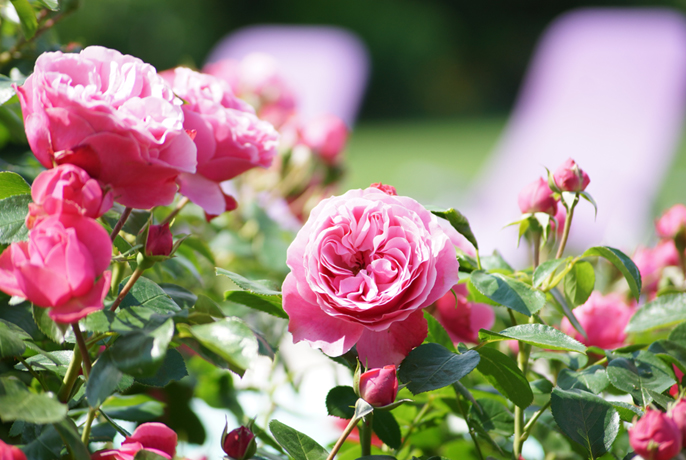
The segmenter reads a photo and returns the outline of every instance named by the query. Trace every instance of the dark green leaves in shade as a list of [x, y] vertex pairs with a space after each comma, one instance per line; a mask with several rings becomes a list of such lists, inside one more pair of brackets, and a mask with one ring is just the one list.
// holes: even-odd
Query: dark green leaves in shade
[[444, 328], [433, 315], [424, 310], [423, 315], [428, 324], [428, 333], [425, 342], [436, 343], [441, 345], [452, 352], [456, 351], [455, 347], [450, 337]]
[[634, 298], [638, 300], [641, 290], [642, 285], [640, 273], [633, 261], [625, 254], [617, 249], [605, 246], [598, 246], [589, 249], [583, 253], [582, 257], [599, 256], [604, 258], [611, 263], [622, 273], [628, 284]]
[[468, 219], [458, 211], [452, 208], [445, 210], [435, 210], [431, 209], [432, 214], [447, 220], [455, 230], [462, 235], [478, 250], [478, 243], [470, 227]]
[[112, 418], [121, 420], [141, 422], [150, 421], [163, 415], [164, 413], [165, 404], [145, 394], [126, 395], [115, 395], [108, 398], [101, 407], [102, 411]]
[[276, 420], [272, 420], [269, 425], [269, 429], [276, 440], [288, 453], [295, 460], [326, 460], [328, 456], [328, 452], [321, 446], [313, 440], [304, 434]]
[[514, 417], [507, 407], [499, 402], [492, 399], [481, 398], [476, 400], [481, 411], [480, 412], [474, 404], [470, 407], [469, 417], [478, 421], [481, 426], [488, 432], [494, 432], [507, 437], [511, 436], [514, 431]]
[[682, 372], [686, 372], [686, 347], [685, 347], [678, 343], [670, 340], [658, 340], [649, 346], [648, 351], [655, 354], [667, 363], [676, 365]]
[[18, 326], [5, 320], [0, 319], [0, 358], [15, 356], [20, 356], [24, 351], [26, 347], [23, 340], [31, 339], [30, 335]]
[[543, 348], [555, 350], [572, 351], [583, 353], [586, 351], [586, 347], [579, 342], [556, 329], [546, 325], [540, 324], [523, 324], [508, 328], [498, 333], [482, 329], [479, 332], [479, 340], [483, 342], [489, 342], [507, 340], [518, 340], [528, 344]]
[[358, 397], [355, 393], [353, 388], [349, 386], [336, 386], [329, 391], [326, 398], [326, 405], [328, 415], [346, 419], [351, 419], [354, 415], [355, 410], [354, 407]]
[[577, 261], [571, 268], [564, 278], [564, 294], [569, 304], [573, 307], [579, 306], [586, 302], [593, 290], [595, 285], [595, 272], [592, 264], [586, 261]]
[[142, 450], [137, 451], [134, 457], [134, 460], [167, 460], [167, 458], [152, 451], [144, 449], [140, 449]]
[[19, 420], [26, 422], [39, 424], [54, 423], [63, 419], [67, 413], [67, 406], [59, 402], [55, 399], [44, 393], [38, 394], [32, 392], [21, 382], [18, 379], [2, 377], [0, 383], [0, 418], [4, 422]]
[[135, 379], [136, 382], [144, 385], [162, 388], [166, 386], [173, 381], [178, 381], [189, 374], [188, 372], [182, 355], [177, 351], [173, 349], [168, 349], [162, 365], [152, 377], [139, 377]]
[[[30, 185], [17, 173], [4, 171], [0, 173], [0, 200], [17, 195], [30, 195], [31, 191]], [[8, 79], [11, 83], [13, 81]]]
[[619, 415], [610, 402], [606, 401], [600, 397], [584, 391], [576, 390], [566, 391], [556, 387], [551, 394], [551, 410], [556, 423], [566, 435], [585, 449], [592, 458], [597, 458], [609, 451], [618, 433], [620, 419]]
[[[181, 309], [171, 297], [158, 285], [152, 281], [144, 277], [140, 277], [130, 291], [123, 300], [119, 308], [122, 310], [126, 308], [137, 306], [142, 306], [147, 307], [157, 314], [165, 315], [181, 311]], [[127, 277], [120, 285], [121, 290], [128, 280]]]
[[262, 295], [272, 296], [281, 295], [281, 292], [272, 289], [257, 281], [249, 280], [240, 275], [221, 268], [216, 268], [217, 275], [222, 275], [227, 277], [233, 281], [240, 289]]
[[611, 384], [618, 389], [630, 393], [638, 405], [645, 406], [653, 400], [652, 392], [660, 393], [676, 383], [672, 369], [653, 353], [642, 350], [633, 354], [633, 358], [618, 358], [611, 360], [607, 368], [607, 374]]
[[478, 351], [481, 359], [477, 367], [478, 370], [497, 390], [516, 405], [523, 409], [529, 406], [533, 399], [533, 394], [528, 381], [512, 359], [495, 349], [487, 347], [481, 347]]
[[28, 213], [28, 205], [32, 200], [31, 195], [27, 194], [21, 194], [8, 197], [0, 200], [0, 244], [8, 244], [26, 240], [28, 237], [28, 230], [25, 225], [25, 219]]
[[394, 416], [390, 411], [376, 410], [373, 417], [372, 424], [372, 428], [381, 441], [393, 449], [396, 449], [400, 447], [402, 440], [400, 428]]
[[625, 330], [627, 332], [642, 332], [654, 329], [667, 327], [686, 320], [686, 293], [680, 293], [678, 294], [669, 294], [661, 296], [652, 301], [645, 304], [632, 316]]
[[39, 307], [32, 305], [32, 311], [33, 317], [38, 328], [49, 338], [53, 341], [59, 344], [64, 343], [69, 324], [57, 324], [48, 316], [48, 309]]
[[113, 362], [119, 370], [134, 377], [153, 377], [162, 365], [169, 345], [174, 334], [174, 322], [170, 317], [158, 327], [136, 330], [124, 334], [118, 338], [110, 349]]
[[577, 370], [585, 366], [588, 362], [588, 357], [584, 354], [572, 354], [543, 351], [532, 353], [531, 357], [534, 359], [542, 359], [558, 361], [564, 364], [573, 370]]
[[558, 375], [557, 383], [560, 388], [564, 390], [568, 390], [577, 389], [593, 393], [598, 394], [607, 388], [610, 383], [608, 379], [606, 371], [604, 367], [599, 365], [595, 365], [580, 371], [575, 371], [568, 369], [562, 369]]
[[516, 280], [497, 273], [493, 274], [478, 270], [472, 273], [470, 279], [473, 284], [479, 292], [498, 304], [505, 306], [525, 315], [530, 316], [534, 313], [538, 312], [545, 304], [545, 295], [540, 291], [533, 289], [525, 283]]
[[445, 387], [459, 380], [473, 370], [479, 363], [479, 354], [472, 350], [459, 354], [454, 353], [439, 344], [427, 343], [413, 349], [401, 364], [398, 374], [399, 378], [413, 394], [417, 394]]
[[82, 441], [78, 430], [74, 422], [69, 418], [65, 418], [58, 422], [53, 424], [53, 426], [57, 432], [68, 452], [73, 460], [90, 460], [91, 456], [86, 446]]
[[91, 408], [98, 408], [116, 389], [122, 377], [122, 373], [117, 367], [111, 357], [111, 350], [106, 350], [98, 359], [95, 363], [89, 376], [86, 388], [86, 397]]

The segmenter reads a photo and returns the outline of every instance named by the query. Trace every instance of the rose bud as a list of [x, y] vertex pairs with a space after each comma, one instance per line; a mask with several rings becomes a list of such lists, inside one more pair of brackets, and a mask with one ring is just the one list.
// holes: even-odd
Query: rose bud
[[316, 118], [306, 123], [302, 129], [301, 134], [303, 142], [315, 152], [316, 152], [325, 163], [334, 164], [338, 162], [339, 155], [343, 150], [345, 146], [348, 134], [348, 130], [344, 122], [339, 118], [333, 115], [325, 115]]
[[674, 406], [673, 406], [669, 413], [672, 419], [680, 430], [682, 438], [682, 446], [686, 446], [686, 399], [682, 399]]
[[145, 247], [145, 252], [146, 256], [167, 256], [171, 254], [173, 247], [173, 239], [168, 222], [162, 225], [150, 225]]
[[676, 204], [669, 209], [657, 220], [655, 225], [658, 236], [662, 238], [674, 239], [678, 234], [686, 230], [686, 207], [682, 204]]
[[134, 443], [140, 443], [146, 449], [154, 449], [166, 453], [172, 458], [174, 457], [178, 440], [177, 434], [172, 429], [161, 423], [155, 422], [144, 423], [137, 427], [131, 436], [126, 438], [123, 444]]
[[249, 428], [244, 426], [242, 426], [227, 433], [225, 427], [222, 439], [222, 449], [229, 457], [235, 460], [242, 460], [251, 458], [255, 455], [256, 447], [255, 436]]
[[395, 401], [398, 391], [398, 383], [395, 365], [387, 365], [382, 368], [372, 369], [360, 375], [359, 385], [360, 397], [374, 407], [381, 407], [389, 405]]
[[574, 192], [580, 192], [584, 190], [590, 182], [590, 179], [587, 173], [580, 169], [573, 159], [569, 158], [556, 170], [553, 176], [555, 184], [561, 191]]
[[647, 460], [667, 460], [671, 459], [681, 451], [682, 441], [682, 435], [676, 423], [666, 414], [656, 410], [649, 409], [642, 418], [638, 420], [635, 424], [629, 431], [629, 438], [631, 446], [638, 455]]
[[25, 454], [18, 448], [12, 445], [7, 444], [0, 439], [0, 460], [26, 460], [27, 458]]
[[518, 196], [518, 204], [522, 213], [530, 213], [543, 212], [555, 217], [557, 210], [557, 200], [553, 197], [553, 193], [548, 184], [543, 178], [539, 178], [526, 186], [521, 190]]

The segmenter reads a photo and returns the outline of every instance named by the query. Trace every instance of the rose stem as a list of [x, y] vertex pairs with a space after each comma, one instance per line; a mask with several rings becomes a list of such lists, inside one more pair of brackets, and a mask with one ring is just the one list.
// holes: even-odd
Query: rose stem
[[333, 460], [340, 448], [354, 428], [357, 424], [358, 420], [357, 418], [353, 417], [350, 421], [332, 449], [331, 453], [328, 455], [327, 460]]
[[373, 424], [373, 411], [363, 418], [361, 427], [360, 428], [360, 432], [361, 456], [371, 456], [372, 422]]
[[91, 430], [91, 426], [95, 418], [97, 410], [93, 408], [89, 408], [87, 419], [84, 426], [82, 435], [81, 440], [87, 447], [89, 439]]
[[126, 221], [132, 212], [132, 208], [126, 207], [122, 213], [114, 228], [112, 230], [110, 237], [111, 241], [114, 241], [117, 235], [118, 235]]
[[533, 265], [534, 271], [538, 267], [540, 260], [541, 232], [535, 231], [533, 239]]
[[539, 418], [551, 404], [550, 399], [546, 404], [537, 411], [527, 423], [524, 428], [521, 440], [522, 443], [527, 439], [533, 426]]
[[81, 353], [78, 344], [74, 347], [73, 355], [64, 378], [61, 386], [58, 392], [58, 400], [64, 403], [68, 402], [73, 387], [78, 377], [81, 366]]
[[574, 210], [579, 200], [579, 196], [578, 192], [575, 196], [574, 200], [568, 211], [568, 214], [566, 218], [561, 241], [556, 255], [556, 259], [561, 258], [565, 248], [569, 233], [573, 216]]
[[84, 340], [83, 336], [79, 327], [78, 322], [73, 322], [72, 326], [76, 339], [78, 347], [81, 353], [83, 368], [86, 379], [89, 375], [91, 370], [91, 364], [88, 349]]
[[115, 311], [125, 297], [138, 279], [141, 276], [145, 269], [141, 269], [141, 266], [139, 265], [130, 277], [126, 284], [112, 305], [110, 310]]
[[484, 458], [477, 439], [476, 433], [473, 427], [469, 421], [467, 414], [462, 404], [462, 402], [457, 389], [455, 389], [456, 395], [458, 398], [457, 403], [469, 430], [469, 433], [472, 439], [479, 458], [480, 460], [484, 460]]
[[478, 248], [475, 248], [475, 252], [477, 265], [477, 267], [480, 271], [482, 268], [481, 261], [479, 252]]
[[189, 198], [185, 197], [183, 197], [179, 202], [175, 209], [162, 221], [160, 225], [163, 225], [171, 221], [189, 202]]
[[419, 424], [424, 416], [429, 410], [431, 406], [433, 397], [429, 395], [429, 401], [426, 402], [415, 418], [411, 423], [405, 436], [402, 440], [401, 444], [396, 450], [395, 448], [394, 456], [397, 456], [404, 445], [406, 440], [410, 438], [410, 436]]

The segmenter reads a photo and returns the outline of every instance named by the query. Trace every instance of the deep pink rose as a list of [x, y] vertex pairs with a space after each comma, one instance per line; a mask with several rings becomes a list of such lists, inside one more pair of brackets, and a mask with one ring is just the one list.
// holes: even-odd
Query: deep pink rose
[[458, 280], [458, 265], [455, 249], [446, 232], [455, 232], [452, 228], [444, 231], [438, 223], [436, 217], [411, 198], [391, 195], [372, 187], [364, 190], [351, 190], [341, 196], [328, 198], [318, 204], [288, 250], [287, 263], [291, 270], [283, 284], [284, 308], [290, 317], [289, 328], [296, 342], [304, 341], [332, 356], [338, 356], [348, 351], [356, 344], [361, 363], [369, 367], [381, 367], [388, 364], [399, 364], [411, 349], [421, 344], [428, 331], [422, 310], [444, 295]]
[[148, 422], [138, 426], [130, 437], [126, 437], [122, 447], [130, 443], [140, 443], [145, 449], [149, 450], [154, 449], [165, 453], [170, 458], [174, 457], [178, 440], [177, 434], [173, 430], [162, 423], [154, 422]]
[[279, 137], [272, 125], [257, 118], [251, 106], [234, 96], [228, 84], [212, 75], [202, 74], [183, 67], [179, 67], [170, 71], [166, 71], [161, 74], [172, 86], [175, 93], [184, 100], [183, 110], [185, 118], [184, 128], [196, 131], [194, 140], [198, 154], [197, 173], [183, 173], [179, 176], [180, 192], [202, 208], [210, 215], [219, 215], [227, 210], [227, 202], [219, 183], [231, 179], [256, 166], [269, 167], [276, 153]]
[[553, 193], [550, 189], [547, 182], [543, 178], [539, 178], [526, 186], [521, 190], [518, 196], [518, 204], [522, 213], [528, 213], [543, 212], [555, 217], [557, 210], [557, 202], [553, 196]]
[[636, 454], [640, 455], [644, 460], [669, 460], [676, 456], [681, 450], [682, 444], [682, 435], [676, 423], [666, 414], [656, 410], [648, 409], [629, 431], [629, 436], [630, 444]]
[[661, 241], [658, 245], [653, 248], [649, 248], [641, 247], [637, 248], [632, 258], [638, 269], [641, 275], [643, 290], [650, 294], [656, 293], [663, 269], [668, 266], [679, 266], [679, 260], [678, 252], [675, 246], [674, 241], [670, 239]]
[[393, 403], [397, 397], [398, 389], [398, 383], [395, 365], [388, 365], [381, 368], [375, 368], [361, 374], [359, 384], [360, 397], [374, 407], [382, 407]]
[[248, 459], [254, 456], [256, 449], [255, 435], [250, 429], [244, 426], [242, 426], [222, 435], [222, 449], [232, 460], [243, 460]]
[[478, 343], [478, 331], [481, 329], [489, 329], [493, 326], [495, 319], [495, 314], [492, 307], [488, 305], [469, 302], [467, 299], [468, 293], [466, 285], [459, 284], [452, 287], [455, 294], [450, 291], [436, 301], [436, 310], [434, 314], [438, 320], [446, 330], [454, 343], [462, 342], [473, 343]]
[[348, 129], [344, 122], [339, 118], [333, 115], [324, 115], [313, 119], [305, 123], [301, 130], [301, 137], [303, 142], [309, 147], [325, 162], [329, 164], [335, 164], [339, 162], [341, 153], [345, 147], [348, 134]]
[[14, 243], [0, 255], [0, 289], [9, 294], [25, 298], [40, 307], [50, 308], [49, 317], [59, 323], [73, 323], [93, 312], [103, 308], [103, 301], [109, 289], [111, 273], [105, 270], [109, 265], [112, 252], [112, 247], [108, 233], [94, 220], [77, 214], [63, 213], [50, 216], [39, 221], [29, 233], [29, 241]]
[[19, 448], [12, 445], [7, 444], [0, 439], [0, 460], [26, 460], [26, 456]]
[[553, 176], [554, 182], [561, 191], [578, 192], [585, 190], [590, 183], [590, 179], [588, 175], [585, 171], [581, 170], [573, 159], [569, 158], [554, 172]]
[[171, 254], [173, 247], [173, 237], [170, 231], [169, 223], [168, 222], [162, 225], [150, 225], [148, 232], [145, 248], [145, 252], [146, 256], [168, 256]]
[[686, 231], [686, 207], [682, 204], [676, 204], [669, 209], [657, 220], [655, 225], [657, 233], [659, 237], [673, 239], [681, 232]]
[[674, 406], [673, 406], [669, 413], [672, 419], [680, 430], [682, 438], [682, 446], [686, 446], [686, 399], [682, 399]]
[[44, 53], [37, 59], [33, 74], [17, 90], [22, 109], [28, 141], [38, 160], [47, 168], [52, 168], [54, 163], [61, 164], [68, 163], [80, 166], [93, 178], [112, 187], [115, 200], [123, 205], [136, 208], [148, 208], [171, 203], [177, 190], [176, 178], [181, 172], [194, 173], [197, 165], [195, 146], [183, 127], [184, 119], [180, 101], [152, 66], [138, 59], [107, 48], [94, 46], [85, 48], [80, 54]]
[[111, 191], [105, 191], [97, 180], [93, 179], [82, 169], [77, 166], [69, 164], [65, 164], [42, 172], [37, 176], [32, 185], [31, 193], [34, 203], [30, 205], [31, 221], [44, 213], [43, 206], [54, 207], [46, 201], [57, 200], [67, 203], [75, 212], [91, 218], [98, 218], [110, 209], [113, 203], [113, 195]]
[[91, 460], [133, 460], [137, 452], [141, 450], [147, 450], [159, 455], [170, 460], [172, 457], [163, 451], [148, 447], [143, 446], [140, 442], [133, 442], [129, 443], [123, 443], [119, 449], [106, 449], [95, 452], [91, 455]]
[[586, 302], [573, 310], [575, 316], [589, 337], [585, 338], [576, 331], [566, 317], [561, 320], [561, 331], [588, 346], [595, 346], [605, 349], [613, 349], [623, 346], [626, 338], [624, 330], [630, 319], [636, 310], [635, 305], [630, 306], [626, 304], [621, 296], [617, 294], [609, 294], [605, 296], [595, 290]]

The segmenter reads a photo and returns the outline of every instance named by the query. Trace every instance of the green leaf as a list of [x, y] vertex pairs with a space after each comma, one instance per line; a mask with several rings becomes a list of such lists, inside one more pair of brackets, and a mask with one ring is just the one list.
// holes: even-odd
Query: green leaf
[[622, 274], [625, 278], [630, 288], [633, 297], [638, 301], [640, 294], [642, 285], [640, 272], [632, 260], [622, 252], [617, 249], [605, 246], [598, 246], [589, 249], [583, 253], [582, 257], [599, 256], [604, 258], [614, 265]]
[[682, 372], [686, 372], [686, 347], [685, 347], [678, 343], [670, 340], [659, 340], [648, 346], [648, 351], [655, 354], [667, 363], [676, 365]]
[[101, 408], [110, 418], [121, 420], [142, 422], [154, 420], [164, 414], [165, 404], [145, 394], [138, 394], [134, 395], [115, 395], [108, 398], [103, 404]]
[[469, 417], [478, 421], [481, 426], [487, 431], [492, 431], [507, 437], [511, 436], [514, 432], [514, 417], [507, 407], [500, 403], [492, 399], [481, 398], [477, 400], [481, 413], [474, 405], [470, 408]]
[[608, 387], [610, 383], [606, 371], [604, 367], [599, 365], [595, 365], [577, 372], [567, 369], [562, 369], [558, 375], [557, 384], [561, 389], [566, 390], [578, 389], [596, 394], [600, 393]]
[[581, 191], [580, 193], [579, 191], [580, 196], [590, 203], [591, 203], [594, 208], [595, 213], [595, 217], [597, 217], [597, 205], [595, 201], [589, 193], [585, 191]]
[[499, 271], [502, 273], [513, 273], [514, 269], [506, 262], [500, 253], [495, 249], [491, 255], [481, 257], [482, 266], [483, 270], [490, 271]]
[[261, 295], [246, 291], [233, 290], [235, 291], [225, 291], [225, 299], [235, 303], [243, 305], [263, 312], [279, 318], [287, 319], [289, 318], [287, 314], [283, 309], [282, 304], [282, 299], [281, 295]]
[[378, 436], [380, 440], [393, 449], [396, 449], [400, 447], [402, 442], [401, 431], [397, 421], [390, 411], [378, 410], [374, 412], [374, 416], [372, 420], [372, 428], [374, 433]]
[[135, 379], [136, 382], [144, 385], [162, 388], [166, 386], [173, 381], [178, 381], [189, 374], [188, 373], [183, 356], [175, 349], [168, 349], [164, 361], [162, 365], [154, 376], [145, 378], [146, 377], [139, 377]]
[[0, 199], [2, 199], [18, 195], [30, 195], [31, 191], [30, 185], [17, 173], [4, 171], [0, 173]]
[[[140, 277], [123, 300], [119, 308], [121, 310], [136, 306], [144, 306], [150, 308], [156, 313], [163, 315], [180, 312], [182, 310], [161, 287], [152, 281], [144, 277]], [[120, 291], [126, 283], [129, 278], [125, 278], [120, 285]]]
[[64, 441], [56, 429], [52, 424], [34, 426], [35, 432], [31, 435], [37, 436], [26, 445], [22, 449], [27, 458], [33, 460], [60, 460], [62, 451], [64, 446]]
[[682, 323], [675, 327], [670, 333], [667, 339], [680, 345], [686, 347], [686, 323]]
[[328, 456], [328, 452], [321, 446], [313, 440], [304, 434], [276, 420], [272, 420], [269, 425], [270, 431], [279, 444], [283, 447], [294, 460], [326, 460]]
[[643, 332], [658, 328], [665, 328], [686, 320], [686, 293], [670, 294], [658, 297], [654, 300], [643, 305], [631, 318], [625, 330], [627, 332]]
[[547, 325], [539, 324], [523, 324], [508, 328], [498, 333], [496, 333], [483, 329], [479, 330], [479, 340], [483, 342], [490, 342], [514, 339], [537, 347], [555, 350], [572, 351], [583, 353], [586, 351], [586, 346], [556, 329]]
[[18, 380], [13, 378], [1, 377], [0, 382], [0, 418], [4, 422], [19, 420], [31, 423], [42, 424], [58, 422], [66, 416], [67, 412], [67, 406], [61, 403], [44, 393], [38, 394], [30, 392], [26, 386]]
[[455, 230], [462, 235], [478, 250], [478, 243], [470, 227], [468, 219], [458, 211], [452, 208], [445, 210], [439, 210], [429, 209], [433, 214], [448, 221]]
[[0, 244], [8, 244], [26, 240], [28, 237], [28, 230], [25, 225], [25, 219], [28, 213], [28, 205], [32, 200], [31, 195], [23, 194], [8, 197], [0, 200]]
[[71, 459], [76, 460], [90, 460], [91, 457], [87, 447], [82, 441], [78, 430], [74, 422], [70, 418], [66, 417], [60, 421], [53, 424], [53, 426], [63, 441]]
[[7, 321], [0, 319], [0, 358], [22, 355], [26, 347], [23, 340], [30, 340], [31, 336], [22, 329], [16, 325]]
[[164, 361], [168, 346], [174, 334], [174, 322], [170, 317], [160, 327], [150, 330], [142, 330], [126, 333], [119, 337], [110, 349], [112, 359], [117, 368], [124, 373], [136, 377], [151, 377], [155, 375]]
[[149, 450], [143, 449], [137, 451], [134, 457], [134, 460], [167, 460], [166, 457]]
[[281, 295], [281, 292], [269, 288], [257, 281], [249, 280], [240, 275], [221, 268], [216, 268], [216, 274], [226, 276], [234, 282], [237, 286], [246, 291], [261, 295], [272, 296]]
[[326, 398], [326, 405], [328, 415], [339, 417], [339, 418], [350, 419], [354, 416], [354, 407], [358, 397], [355, 393], [353, 388], [349, 386], [336, 386], [329, 391]]
[[435, 343], [441, 345], [452, 352], [456, 352], [455, 347], [450, 337], [442, 325], [426, 310], [424, 310], [424, 317], [428, 324], [428, 335], [424, 342]]
[[95, 363], [89, 376], [86, 388], [86, 397], [91, 408], [97, 408], [115, 391], [122, 377], [122, 373], [116, 366], [111, 357], [111, 350], [106, 350], [98, 359]]
[[462, 354], [453, 353], [441, 345], [433, 343], [428, 343], [421, 345], [410, 352], [400, 365], [398, 377], [402, 382], [407, 383], [407, 388], [415, 395], [420, 393], [445, 387], [459, 380], [471, 372], [479, 362], [479, 354], [472, 350]]
[[48, 309], [39, 307], [32, 305], [32, 313], [36, 324], [41, 331], [51, 340], [56, 343], [60, 344], [64, 343], [67, 330], [68, 330], [68, 325], [64, 324], [58, 324], [51, 319], [48, 314]]
[[643, 411], [631, 404], [623, 402], [617, 401], [609, 401], [613, 406], [618, 413], [622, 421], [626, 422], [633, 423], [634, 416], [639, 418], [643, 416]]
[[187, 309], [192, 308], [195, 304], [198, 298], [195, 294], [188, 290], [180, 286], [174, 284], [168, 283], [162, 283], [158, 285], [171, 297], [174, 302], [182, 308]]
[[642, 350], [633, 354], [633, 358], [620, 358], [612, 359], [607, 368], [607, 375], [613, 386], [632, 395], [638, 405], [645, 406], [654, 399], [648, 390], [660, 393], [675, 384], [672, 369], [654, 354], [647, 351]]
[[59, 9], [59, 1], [57, 0], [36, 0], [36, 4], [37, 3], [51, 10], [52, 11], [58, 11]]
[[477, 368], [480, 373], [502, 394], [523, 410], [530, 405], [533, 400], [533, 395], [529, 383], [516, 364], [513, 360], [494, 348], [482, 347], [477, 350], [481, 358]]
[[550, 394], [554, 386], [549, 380], [544, 378], [536, 380], [530, 382], [531, 389], [533, 394]]
[[[53, 372], [59, 376], [64, 377], [73, 355], [73, 350], [58, 350], [60, 351], [48, 352], [44, 352], [26, 359], [26, 361], [35, 371], [48, 371]], [[15, 368], [25, 370], [25, 367], [21, 362], [15, 366]]]
[[570, 322], [576, 331], [580, 333], [583, 337], [588, 338], [587, 334], [583, 327], [575, 316], [573, 312], [570, 308], [563, 294], [557, 288], [553, 288], [549, 293], [551, 300], [552, 305], [558, 308]]
[[561, 259], [555, 259], [549, 260], [541, 264], [535, 269], [532, 280], [533, 287], [538, 287], [542, 285], [548, 278], [555, 274], [559, 267], [568, 263], [571, 259], [571, 257]]
[[479, 291], [484, 295], [497, 303], [512, 309], [527, 316], [530, 316], [540, 310], [545, 304], [545, 294], [532, 288], [524, 283], [499, 274], [491, 274], [478, 270], [471, 274], [470, 280]]
[[179, 330], [190, 335], [206, 348], [226, 361], [229, 365], [230, 369], [242, 376], [247, 369], [257, 356], [258, 350], [258, 344], [254, 334], [243, 321], [235, 317], [229, 317], [217, 321], [213, 323], [189, 326], [179, 324]]
[[620, 417], [612, 404], [599, 397], [587, 392], [576, 390], [566, 391], [555, 387], [551, 396], [551, 410], [556, 423], [567, 436], [580, 445], [595, 459], [609, 451], [618, 433]]
[[574, 307], [581, 305], [586, 302], [593, 290], [595, 285], [595, 272], [592, 264], [586, 261], [579, 261], [573, 265], [567, 274], [564, 279], [564, 293], [569, 303]]
[[201, 313], [204, 313], [216, 318], [221, 318], [225, 317], [224, 313], [214, 300], [204, 295], [200, 294], [196, 303], [194, 307], [194, 310]]
[[28, 0], [11, 0], [14, 7], [20, 20], [21, 29], [26, 40], [30, 40], [34, 35], [38, 27], [38, 25], [35, 12]]

